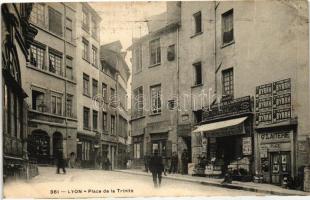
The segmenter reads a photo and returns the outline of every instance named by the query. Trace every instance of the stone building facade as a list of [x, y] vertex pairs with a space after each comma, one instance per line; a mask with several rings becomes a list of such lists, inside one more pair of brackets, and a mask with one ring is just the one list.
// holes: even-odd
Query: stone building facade
[[29, 60], [29, 49], [33, 39], [37, 33], [37, 30], [29, 23], [29, 19], [33, 4], [29, 3], [24, 4], [16, 3], [1, 4], [1, 37], [2, 83], [2, 120], [3, 171], [3, 180], [5, 181], [10, 177], [16, 177], [29, 178], [37, 174], [36, 166], [29, 159], [27, 152], [27, 136], [28, 132], [27, 128], [28, 110], [28, 103], [26, 99], [29, 95], [28, 91], [25, 90], [24, 75], [27, 63]]
[[57, 3], [34, 3], [30, 18], [30, 23], [38, 29], [38, 33], [30, 47], [29, 61], [23, 71], [23, 83], [25, 90], [29, 95], [27, 102], [29, 104], [28, 121], [28, 141], [29, 139], [28, 149], [29, 157], [36, 160], [39, 164], [53, 164], [55, 160], [55, 153], [60, 150], [63, 151], [65, 158], [69, 158], [69, 154], [76, 154], [76, 129], [77, 125], [76, 110], [76, 80], [74, 74], [75, 70], [74, 67], [76, 62], [75, 57], [76, 48], [75, 43], [75, 37], [76, 31], [74, 27], [76, 23], [76, 9], [73, 4]]

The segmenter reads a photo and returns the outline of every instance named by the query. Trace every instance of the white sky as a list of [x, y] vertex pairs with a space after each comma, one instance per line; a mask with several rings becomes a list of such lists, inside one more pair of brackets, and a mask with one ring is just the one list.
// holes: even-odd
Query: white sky
[[[90, 4], [98, 13], [102, 19], [100, 30], [100, 39], [101, 44], [104, 44], [119, 40], [121, 41], [123, 47], [123, 51], [126, 51], [128, 47], [132, 44], [132, 37], [140, 37], [147, 34], [147, 25], [144, 21], [151, 16], [156, 15], [162, 13], [166, 11], [166, 2], [162, 1], [150, 2], [144, 2], [95, 2]], [[127, 92], [129, 100], [129, 107], [130, 109], [131, 87], [131, 78], [129, 79]], [[126, 61], [130, 69], [132, 68], [130, 60], [131, 56], [131, 52], [127, 52]]]

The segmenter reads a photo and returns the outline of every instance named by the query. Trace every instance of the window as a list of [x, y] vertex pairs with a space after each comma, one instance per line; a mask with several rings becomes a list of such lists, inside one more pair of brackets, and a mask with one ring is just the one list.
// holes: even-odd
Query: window
[[66, 77], [71, 80], [75, 79], [74, 78], [73, 73], [73, 59], [71, 57], [67, 56], [66, 59]]
[[31, 45], [30, 56], [30, 60], [31, 64], [40, 69], [45, 70], [46, 70], [45, 61], [44, 56], [45, 58], [45, 49], [37, 46]]
[[98, 81], [94, 79], [92, 79], [92, 93], [94, 98], [96, 96], [98, 92]]
[[39, 91], [33, 90], [32, 91], [32, 109], [42, 112], [43, 112], [47, 111], [45, 110], [46, 106], [44, 102], [44, 93]]
[[44, 26], [45, 21], [45, 17], [44, 15], [45, 11], [44, 4], [38, 3], [34, 3], [33, 6], [30, 18], [31, 21], [36, 24], [42, 26]]
[[168, 101], [168, 106], [169, 110], [172, 110], [176, 109], [177, 104], [176, 106], [176, 100], [174, 99]]
[[202, 112], [203, 114], [202, 110], [196, 110], [198, 111], [193, 111], [194, 117], [195, 124], [196, 123], [200, 123], [202, 120]]
[[104, 101], [107, 102], [108, 98], [107, 100], [107, 85], [104, 83], [102, 83], [102, 96]]
[[143, 88], [141, 85], [140, 87], [134, 90], [134, 111], [133, 115], [136, 117], [142, 116], [143, 114]]
[[72, 42], [72, 20], [68, 18], [66, 18], [66, 31], [65, 36], [66, 34], [66, 40], [70, 42]]
[[222, 71], [222, 79], [223, 91], [223, 95], [226, 96], [233, 96], [234, 91], [233, 84], [233, 68], [232, 68]]
[[98, 111], [93, 110], [93, 130], [97, 130], [98, 128]]
[[90, 128], [89, 120], [90, 114], [90, 109], [86, 107], [84, 107], [83, 110], [83, 128], [89, 130]]
[[67, 108], [66, 112], [66, 116], [68, 117], [72, 117], [73, 115], [73, 95], [67, 94], [66, 105], [66, 110]]
[[161, 112], [161, 85], [156, 85], [158, 86], [152, 86], [151, 89], [151, 110], [152, 114], [162, 113]]
[[142, 60], [141, 54], [142, 54], [141, 50], [141, 46], [140, 45], [136, 47], [134, 51], [135, 56], [135, 60], [136, 72], [140, 72], [142, 69], [141, 58]]
[[194, 83], [195, 87], [197, 85], [201, 85], [202, 83], [202, 75], [201, 62], [200, 62], [193, 64], [194, 70]]
[[160, 64], [161, 60], [161, 54], [160, 43], [160, 39], [156, 39], [150, 42], [150, 65], [153, 65]]
[[59, 55], [54, 54], [54, 53], [49, 52], [49, 71], [58, 75], [63, 76], [62, 65], [62, 57]]
[[234, 39], [233, 22], [233, 10], [231, 10], [223, 14], [222, 15], [222, 40], [223, 44], [226, 44], [232, 42]]
[[113, 134], [114, 136], [115, 132], [115, 116], [113, 115], [111, 115], [111, 134]]
[[202, 23], [201, 16], [201, 11], [198, 12], [193, 15], [195, 25], [194, 23], [195, 28], [194, 26], [195, 35], [196, 34], [201, 33], [202, 31], [202, 25], [201, 21]]
[[85, 8], [83, 8], [82, 13], [82, 28], [86, 30], [87, 31], [89, 31], [89, 15]]
[[97, 23], [94, 19], [93, 17], [92, 19], [92, 28], [91, 33], [92, 31], [92, 38], [93, 36], [96, 40], [97, 39], [98, 33]]
[[82, 54], [82, 58], [86, 60], [89, 60], [89, 42], [87, 40], [83, 39]]
[[89, 96], [90, 96], [89, 85], [89, 76], [85, 74], [83, 74], [83, 94]]
[[106, 112], [102, 112], [102, 130], [105, 131], [107, 130], [107, 113]]
[[117, 101], [117, 96], [115, 94], [115, 89], [114, 88], [110, 88], [110, 96], [111, 94], [110, 99], [110, 104], [115, 107], [118, 105], [116, 105]]
[[82, 160], [90, 160], [90, 155], [91, 143], [87, 141], [83, 141], [82, 144]]
[[97, 67], [98, 53], [96, 52], [98, 52], [96, 47], [94, 46], [92, 46], [92, 64]]
[[62, 17], [61, 13], [57, 11], [52, 8], [49, 8], [49, 30], [54, 33], [60, 36], [62, 36]]
[[135, 143], [134, 146], [134, 158], [136, 159], [140, 159], [141, 157], [141, 144], [139, 143]]
[[54, 114], [61, 115], [62, 113], [62, 100], [60, 96], [52, 95], [51, 98], [51, 113]]
[[167, 54], [167, 60], [169, 61], [173, 61], [175, 58], [175, 45], [170, 45], [169, 47], [168, 45]]

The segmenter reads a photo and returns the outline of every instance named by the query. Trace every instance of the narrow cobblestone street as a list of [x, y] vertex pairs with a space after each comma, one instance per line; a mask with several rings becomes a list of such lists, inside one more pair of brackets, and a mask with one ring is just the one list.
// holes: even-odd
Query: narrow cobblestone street
[[[164, 179], [160, 189], [153, 188], [151, 177], [121, 173], [121, 172], [79, 169], [68, 169], [66, 174], [55, 174], [55, 168], [49, 167], [40, 167], [39, 169], [40, 175], [27, 182], [17, 181], [19, 182], [10, 182], [4, 185], [4, 193], [5, 197], [21, 197], [25, 198], [29, 197], [36, 198], [63, 198], [68, 197], [72, 198], [93, 197], [132, 197], [143, 196], [147, 197], [154, 196], [242, 196], [263, 195], [258, 193], [223, 188], [210, 186], [206, 186], [194, 183]], [[116, 193], [112, 192], [113, 189]]]

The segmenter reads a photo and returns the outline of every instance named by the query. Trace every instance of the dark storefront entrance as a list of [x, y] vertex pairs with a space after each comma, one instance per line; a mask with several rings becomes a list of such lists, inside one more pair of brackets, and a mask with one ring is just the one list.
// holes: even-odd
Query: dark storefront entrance
[[50, 138], [46, 132], [39, 130], [35, 131], [33, 131], [28, 140], [28, 146], [27, 146], [30, 158], [36, 160], [37, 163], [44, 164], [49, 164], [53, 161], [52, 160], [50, 156]]
[[290, 152], [271, 152], [270, 154], [271, 178], [271, 183], [276, 184], [281, 184], [281, 181], [286, 177], [290, 176], [291, 172], [290, 156]]

